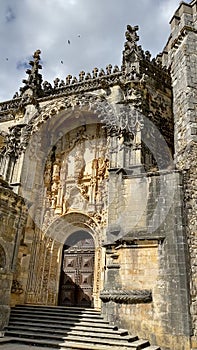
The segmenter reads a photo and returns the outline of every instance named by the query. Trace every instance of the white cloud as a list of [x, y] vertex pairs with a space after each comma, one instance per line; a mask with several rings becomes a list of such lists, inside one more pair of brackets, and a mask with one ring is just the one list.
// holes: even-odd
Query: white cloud
[[175, 10], [177, 9], [180, 1], [179, 0], [178, 5], [176, 0], [166, 0], [165, 2], [161, 2], [161, 14], [164, 20], [167, 21], [165, 20], [169, 21], [173, 15]]

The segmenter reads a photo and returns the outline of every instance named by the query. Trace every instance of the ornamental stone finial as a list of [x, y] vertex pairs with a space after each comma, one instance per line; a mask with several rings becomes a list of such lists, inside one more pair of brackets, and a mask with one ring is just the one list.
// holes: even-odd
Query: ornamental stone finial
[[29, 76], [28, 79], [24, 79], [23, 82], [25, 85], [25, 86], [20, 88], [21, 93], [22, 97], [26, 91], [29, 90], [30, 90], [32, 95], [35, 97], [40, 97], [42, 94], [42, 85], [41, 87], [42, 81], [42, 76], [39, 72], [39, 69], [42, 69], [42, 67], [40, 63], [40, 55], [41, 51], [39, 49], [35, 51], [33, 55], [33, 60], [31, 60], [30, 59], [29, 64], [32, 68], [31, 69], [27, 69], [26, 72]]
[[131, 80], [131, 71], [133, 66], [136, 66], [137, 72], [138, 74], [139, 72], [139, 61], [145, 58], [145, 56], [141, 46], [137, 45], [138, 40], [139, 42], [139, 37], [137, 33], [137, 32], [139, 28], [137, 25], [132, 27], [133, 26], [127, 25], [127, 29], [125, 33], [126, 41], [124, 45], [123, 56], [122, 69], [124, 73], [128, 80]]
[[138, 48], [137, 43], [139, 41], [139, 37], [137, 34], [137, 30], [138, 32], [139, 28], [137, 25], [133, 27], [129, 25], [127, 25], [127, 29], [125, 33], [126, 41], [124, 45], [123, 57], [123, 61], [129, 61], [131, 60], [131, 56], [133, 56], [133, 53], [137, 53], [138, 52]]
[[125, 33], [125, 36], [127, 40], [127, 42], [133, 45], [136, 45], [139, 40], [139, 35], [138, 37], [137, 32], [139, 29], [138, 25], [137, 25], [133, 27], [131, 25], [127, 25], [127, 29]]

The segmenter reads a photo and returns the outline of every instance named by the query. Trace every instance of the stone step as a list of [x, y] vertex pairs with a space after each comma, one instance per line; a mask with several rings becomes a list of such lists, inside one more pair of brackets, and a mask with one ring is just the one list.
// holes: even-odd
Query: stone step
[[19, 319], [19, 318], [23, 320], [30, 318], [30, 319], [34, 319], [47, 320], [50, 318], [54, 320], [55, 321], [63, 322], [68, 320], [73, 323], [77, 323], [82, 321], [85, 322], [91, 323], [110, 324], [102, 318], [96, 318], [84, 317], [80, 317], [74, 316], [76, 317], [71, 316], [67, 316], [51, 315], [30, 314], [19, 314], [11, 312], [11, 319]]
[[11, 337], [5, 336], [1, 338], [0, 339], [0, 346], [3, 344], [11, 343], [10, 342], [14, 339]]
[[[77, 341], [73, 342], [66, 341], [65, 343], [58, 344], [60, 345], [62, 350], [64, 349], [69, 350], [141, 350], [142, 348], [137, 347], [133, 346], [121, 345], [106, 345], [98, 344], [100, 345], [95, 344], [79, 343]], [[145, 348], [144, 348], [145, 350], [147, 349]], [[160, 350], [159, 348], [158, 350]]]
[[[92, 339], [88, 338], [73, 336], [69, 336], [68, 339], [65, 339], [65, 342], [67, 346], [67, 342], [71, 342], [71, 341], [75, 343], [77, 342], [80, 343], [80, 342], [85, 344], [85, 343], [89, 344], [87, 343], [101, 344], [111, 346], [119, 346], [122, 350], [122, 346], [123, 346], [129, 349], [134, 349], [139, 350], [143, 349], [147, 346], [150, 345], [148, 341], [146, 340], [138, 340], [130, 342], [124, 341], [122, 340], [118, 341], [109, 341], [109, 339], [106, 343], [104, 339], [97, 339], [92, 337], [90, 338]], [[62, 346], [64, 343], [59, 344]]]
[[[80, 343], [74, 342], [76, 343], [70, 342], [66, 342], [61, 345], [61, 349], [70, 350], [120, 350], [120, 347], [99, 344], [99, 345], [94, 344]], [[6, 343], [7, 343], [7, 339], [9, 339], [8, 342], [20, 344], [24, 344], [42, 347], [47, 350], [47, 347], [60, 349], [60, 344], [59, 342], [55, 343], [54, 342], [49, 340], [45, 341], [37, 339], [26, 338], [18, 337], [10, 338], [6, 337], [3, 339], [6, 339]], [[127, 350], [129, 349], [125, 346], [121, 346], [121, 350]], [[132, 350], [136, 350], [134, 347]]]
[[77, 314], [81, 314], [98, 315], [100, 316], [100, 311], [96, 310], [92, 308], [82, 308], [70, 307], [52, 306], [43, 306], [37, 305], [39, 306], [33, 305], [23, 305], [25, 306], [20, 305], [16, 305], [12, 310], [23, 311], [42, 311], [52, 313], [57, 312], [58, 314], [61, 313]]
[[29, 324], [29, 322], [35, 322], [43, 324], [45, 322], [52, 325], [54, 324], [59, 325], [61, 326], [62, 324], [70, 326], [80, 325], [81, 326], [89, 326], [97, 328], [107, 328], [116, 329], [116, 327], [110, 326], [109, 323], [104, 321], [100, 322], [94, 320], [88, 320], [84, 319], [76, 321], [77, 320], [65, 319], [64, 318], [58, 319], [59, 318], [48, 319], [47, 317], [43, 318], [32, 317], [30, 318], [22, 318], [14, 317], [11, 315], [10, 319], [10, 323], [12, 324], [16, 322], [20, 319], [20, 321], [24, 323]]
[[[96, 330], [96, 331], [91, 329], [91, 331], [84, 327], [85, 328], [79, 329], [81, 328], [75, 329], [69, 329], [60, 330], [58, 329], [54, 330], [54, 328], [44, 328], [44, 329], [40, 327], [38, 329], [35, 325], [35, 327], [28, 327], [28, 332], [35, 333], [36, 336], [37, 332], [43, 331], [42, 332], [42, 334], [56, 335], [62, 337], [68, 336], [69, 335], [73, 335], [92, 337], [98, 338], [116, 339], [121, 340], [121, 339], [129, 341], [133, 341], [138, 339], [137, 336], [131, 336], [127, 334], [123, 333], [113, 332], [114, 331], [105, 333], [101, 328], [100, 331]], [[14, 331], [15, 332], [25, 332], [26, 330], [26, 325], [22, 325], [24, 326], [9, 326], [8, 325], [6, 334], [10, 334]]]
[[[20, 337], [24, 339], [24, 338], [28, 339], [32, 338], [33, 343], [34, 342], [38, 340], [37, 339], [41, 340], [46, 341], [50, 340], [54, 342], [54, 344], [58, 344], [61, 346], [68, 341], [71, 342], [75, 342], [87, 344], [98, 344], [111, 346], [115, 345], [116, 346], [125, 346], [132, 349], [140, 349], [144, 348], [142, 346], [148, 345], [150, 344], [146, 341], [140, 340], [141, 341], [135, 340], [132, 342], [128, 342], [128, 340], [119, 338], [121, 339], [112, 339], [114, 340], [103, 338], [97, 338], [89, 336], [89, 337], [73, 335], [63, 336], [63, 337], [55, 335], [48, 334], [48, 332], [45, 336], [43, 333], [36, 332], [36, 333], [29, 331], [21, 331], [20, 333]], [[19, 336], [19, 332], [16, 330], [17, 331], [12, 331], [6, 332], [6, 335], [10, 337]]]
[[133, 346], [140, 350], [146, 348], [148, 348], [146, 347], [150, 345], [150, 344], [148, 340], [138, 339], [140, 340], [137, 340], [133, 342], [132, 343]]
[[113, 334], [114, 333], [104, 333], [101, 329], [101, 331], [96, 333], [96, 332], [91, 329], [91, 331], [85, 330], [81, 331], [81, 332], [78, 330], [73, 330], [68, 332], [67, 334], [79, 335], [83, 336], [94, 337], [98, 337], [110, 339], [115, 339], [122, 340], [133, 341], [138, 339], [138, 337], [133, 335], [134, 336], [128, 335], [128, 333], [129, 332], [121, 333], [122, 332], [117, 332]]
[[35, 314], [40, 317], [49, 317], [69, 318], [67, 317], [74, 319], [80, 319], [84, 318], [89, 319], [103, 320], [102, 316], [99, 314], [91, 315], [93, 314], [83, 313], [85, 314], [75, 313], [62, 312], [51, 312], [39, 310], [40, 311], [34, 310], [27, 310], [29, 311], [23, 310], [17, 310], [13, 309], [12, 311], [11, 309], [11, 314], [17, 316], [32, 316]]
[[144, 349], [146, 350], [160, 350], [160, 347], [156, 346], [149, 346]]
[[85, 311], [89, 312], [98, 313], [100, 314], [100, 310], [98, 310], [92, 307], [86, 307], [68, 306], [62, 306], [54, 305], [56, 306], [50, 305], [46, 305], [28, 304], [18, 304], [14, 306], [15, 310], [17, 308], [28, 309], [33, 308], [37, 309], [41, 309], [56, 310], [54, 309], [61, 310], [68, 310], [72, 312], [77, 311]]
[[[72, 329], [76, 330], [83, 331], [87, 330], [87, 325], [76, 324], [72, 325], [64, 325], [60, 324], [60, 325], [57, 324], [52, 321], [46, 323], [48, 324], [43, 323], [39, 323], [39, 329], [49, 329], [49, 330], [53, 329], [63, 331]], [[91, 331], [94, 332], [100, 332], [108, 334], [118, 334], [122, 336], [128, 335], [128, 331], [123, 329], [118, 329], [118, 327], [114, 326], [115, 327], [106, 325], [106, 328], [102, 326], [101, 328], [97, 327], [96, 323], [92, 326], [91, 324]], [[13, 327], [19, 329], [21, 328], [19, 327], [24, 327], [24, 322], [20, 321], [15, 321], [13, 322], [9, 322], [9, 326], [6, 328]], [[26, 328], [28, 324], [28, 329], [31, 327], [38, 327], [38, 322], [37, 320], [34, 324], [31, 319], [30, 322], [28, 319], [28, 323], [26, 321], [25, 326]]]
[[135, 335], [129, 335], [127, 331], [123, 329], [118, 329], [118, 327], [109, 325], [109, 322], [105, 321], [97, 310], [86, 308], [54, 307], [46, 306], [27, 305], [23, 306], [17, 306], [11, 310], [10, 321], [5, 333], [6, 337], [12, 337], [13, 341], [27, 344], [42, 345], [40, 346], [59, 348], [69, 350], [79, 349], [88, 350], [130, 350], [128, 349], [139, 350], [143, 349], [152, 350], [161, 350], [157, 347], [151, 347], [147, 340], [140, 339]]

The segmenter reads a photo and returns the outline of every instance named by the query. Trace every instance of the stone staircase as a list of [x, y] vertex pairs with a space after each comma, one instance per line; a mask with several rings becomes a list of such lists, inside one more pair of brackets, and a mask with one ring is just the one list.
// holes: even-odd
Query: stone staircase
[[12, 342], [58, 348], [69, 350], [79, 349], [88, 350], [138, 350], [142, 349], [149, 350], [161, 350], [156, 346], [151, 346], [147, 340], [140, 339], [135, 335], [129, 335], [127, 331], [110, 325], [102, 317], [99, 312], [93, 309], [87, 308], [55, 307], [31, 305], [16, 305], [11, 311], [9, 324], [5, 333], [5, 338], [11, 338]]

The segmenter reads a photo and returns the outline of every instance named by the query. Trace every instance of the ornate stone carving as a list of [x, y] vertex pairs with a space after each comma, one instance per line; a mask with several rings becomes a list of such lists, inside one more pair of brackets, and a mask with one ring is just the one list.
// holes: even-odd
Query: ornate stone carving
[[66, 207], [69, 210], [73, 210], [86, 211], [87, 203], [87, 202], [81, 192], [81, 190], [79, 186], [74, 186], [70, 188], [70, 191], [68, 191], [65, 198], [64, 199]]
[[23, 127], [22, 127], [21, 131], [20, 144], [20, 152], [24, 151], [25, 150], [27, 146], [31, 135], [32, 125], [28, 125], [28, 124]]
[[[57, 214], [63, 214], [74, 211], [78, 211], [85, 212], [95, 218], [96, 222], [102, 226], [106, 226], [107, 194], [108, 168], [109, 164], [107, 153], [106, 138], [106, 134], [101, 125], [96, 127], [98, 130], [95, 129], [95, 125], [86, 125], [78, 128], [63, 136], [50, 153], [45, 166], [44, 175], [44, 183], [45, 187], [44, 196], [44, 202], [45, 212], [43, 224], [45, 228], [49, 225], [54, 215], [53, 211]], [[98, 158], [93, 157], [97, 153]], [[94, 134], [97, 134], [96, 139]]]
[[22, 294], [24, 291], [22, 287], [22, 285], [19, 281], [15, 280], [13, 280], [11, 289], [11, 293], [18, 294]]
[[2, 154], [2, 157], [5, 152], [6, 148], [6, 141], [7, 133], [3, 131], [0, 131], [0, 158]]
[[6, 264], [6, 257], [4, 247], [3, 249], [2, 245], [0, 245], [0, 269], [1, 269], [5, 268]]
[[26, 148], [28, 144], [31, 133], [32, 127], [32, 125], [20, 124], [9, 128], [9, 133], [5, 134], [4, 142], [4, 146], [3, 150], [5, 155], [11, 158], [16, 159], [20, 156], [21, 152], [25, 151]]
[[119, 289], [117, 290], [104, 290], [100, 293], [100, 297], [102, 301], [106, 303], [107, 302], [112, 301], [116, 303], [125, 304], [147, 303], [152, 301], [152, 292], [149, 290], [123, 290]]
[[[15, 116], [13, 114], [9, 113], [5, 113], [4, 115], [0, 115], [0, 123], [3, 122], [10, 121], [15, 119]], [[0, 107], [0, 112], [1, 110], [1, 105]]]
[[0, 234], [2, 238], [3, 238], [5, 242], [12, 242], [14, 239], [15, 232], [14, 223], [14, 217], [0, 217]]
[[139, 75], [139, 67], [138, 65], [139, 59], [143, 59], [143, 51], [142, 51], [140, 46], [137, 45], [137, 41], [139, 40], [139, 36], [137, 34], [139, 27], [137, 26], [131, 27], [133, 26], [128, 25], [125, 33], [126, 41], [124, 45], [123, 58], [122, 69], [127, 79], [132, 80], [134, 80], [137, 75]]
[[48, 81], [44, 81], [43, 86], [44, 93], [47, 94], [51, 92], [52, 90], [52, 86]]
[[85, 167], [85, 159], [84, 161], [85, 144], [82, 142], [81, 142], [77, 144], [75, 148], [74, 166], [74, 176], [77, 182], [81, 182], [79, 181], [83, 178], [83, 174]]
[[20, 151], [20, 146], [21, 128], [23, 126], [19, 125], [18, 126], [14, 126], [9, 128], [9, 133], [6, 137], [6, 152], [5, 152], [7, 156], [15, 158], [15, 159], [18, 158]]
[[143, 128], [143, 116], [138, 110], [131, 106], [127, 104], [120, 104], [114, 107], [102, 101], [103, 102], [97, 102], [96, 107], [95, 105], [95, 110], [98, 114], [98, 116], [101, 120], [106, 126], [109, 135], [118, 137], [120, 143], [130, 147], [133, 143], [133, 140], [136, 133]]
[[132, 51], [132, 49], [136, 49], [137, 45], [137, 43], [139, 40], [139, 35], [138, 37], [137, 32], [139, 28], [140, 27], [136, 26], [133, 27], [129, 25], [127, 25], [127, 29], [125, 33], [126, 41], [124, 46], [125, 48], [123, 54], [123, 56], [127, 62], [130, 58]]
[[[41, 86], [42, 80], [42, 76], [43, 75], [39, 74], [39, 69], [42, 69], [42, 67], [40, 63], [40, 55], [41, 51], [39, 49], [35, 51], [33, 56], [34, 60], [29, 62], [29, 64], [32, 68], [31, 69], [27, 69], [26, 73], [29, 75], [28, 79], [24, 79], [23, 82], [26, 85], [20, 89], [22, 97], [25, 95], [23, 94], [29, 90], [31, 91], [33, 96], [36, 97], [38, 97], [42, 95], [42, 90]], [[30, 92], [27, 96], [31, 96]]]

